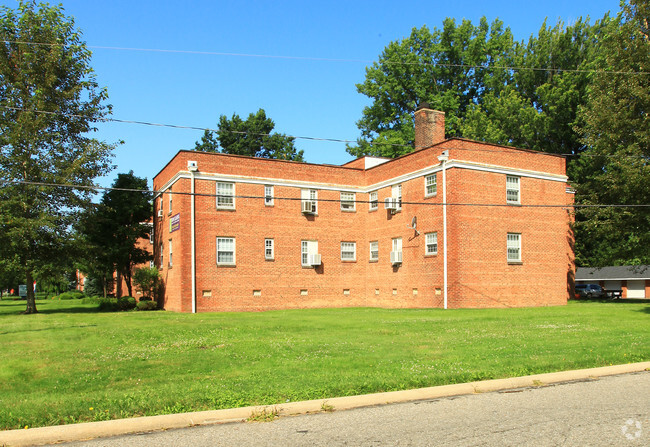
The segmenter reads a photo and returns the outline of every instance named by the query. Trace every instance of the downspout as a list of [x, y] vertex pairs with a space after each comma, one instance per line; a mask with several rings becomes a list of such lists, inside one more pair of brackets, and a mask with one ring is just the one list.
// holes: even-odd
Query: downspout
[[449, 155], [448, 151], [443, 151], [441, 155], [438, 158], [442, 165], [443, 187], [443, 272], [444, 280], [443, 278], [444, 286], [444, 309], [448, 309], [448, 259], [447, 236], [447, 208], [446, 185], [446, 162], [448, 161]]
[[191, 284], [192, 306], [192, 313], [197, 313], [196, 290], [196, 265], [195, 242], [195, 171], [190, 166], [191, 182]]

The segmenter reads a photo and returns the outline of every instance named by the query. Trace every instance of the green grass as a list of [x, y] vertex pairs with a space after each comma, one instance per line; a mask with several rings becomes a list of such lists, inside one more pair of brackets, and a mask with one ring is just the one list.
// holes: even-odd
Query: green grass
[[180, 314], [168, 312], [97, 313], [95, 304], [52, 300], [38, 302], [39, 315], [20, 315], [25, 302], [0, 301], [0, 428], [6, 429], [159, 414], [265, 404], [377, 392], [650, 360], [650, 303], [623, 303], [575, 302], [563, 307], [473, 310], [445, 310], [328, 309], [238, 313]]

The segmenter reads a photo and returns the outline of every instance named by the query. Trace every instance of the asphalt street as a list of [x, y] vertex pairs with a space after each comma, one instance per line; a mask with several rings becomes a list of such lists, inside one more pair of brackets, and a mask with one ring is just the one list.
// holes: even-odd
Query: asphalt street
[[524, 446], [650, 446], [650, 371], [590, 380], [520, 389], [342, 411], [280, 418], [270, 422], [247, 422], [205, 426], [132, 435], [81, 442], [61, 444], [67, 446], [117, 447], [224, 446]]

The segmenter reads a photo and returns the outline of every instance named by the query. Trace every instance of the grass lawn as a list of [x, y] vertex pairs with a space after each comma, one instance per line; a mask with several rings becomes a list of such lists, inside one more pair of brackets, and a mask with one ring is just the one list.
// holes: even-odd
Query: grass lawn
[[20, 315], [25, 302], [0, 301], [0, 429], [7, 429], [262, 404], [369, 393], [650, 360], [650, 302], [574, 302], [562, 307], [473, 310], [394, 310], [367, 308], [275, 311], [259, 313], [214, 313], [193, 315], [162, 312], [97, 313], [96, 306], [75, 301], [38, 301], [38, 315]]

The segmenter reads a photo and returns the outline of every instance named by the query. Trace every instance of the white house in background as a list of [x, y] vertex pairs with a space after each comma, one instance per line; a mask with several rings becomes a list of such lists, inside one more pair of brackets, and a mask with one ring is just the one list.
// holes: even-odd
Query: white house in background
[[637, 266], [611, 266], [599, 268], [592, 268], [578, 267], [576, 271], [575, 284], [598, 284], [608, 290], [623, 290], [622, 298], [650, 299], [650, 265], [641, 265]]

